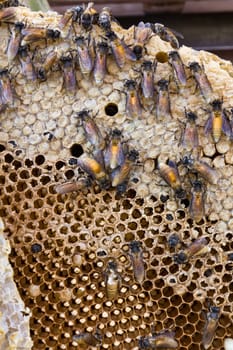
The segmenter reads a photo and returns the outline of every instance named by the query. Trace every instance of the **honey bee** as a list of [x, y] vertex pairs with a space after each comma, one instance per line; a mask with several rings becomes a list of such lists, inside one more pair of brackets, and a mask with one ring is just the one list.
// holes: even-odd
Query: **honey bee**
[[208, 119], [205, 125], [205, 134], [212, 133], [212, 137], [214, 142], [216, 143], [220, 140], [222, 133], [223, 132], [226, 136], [231, 137], [232, 135], [231, 127], [222, 109], [222, 101], [218, 99], [216, 99], [210, 103], [212, 107], [212, 110]]
[[190, 111], [188, 113], [185, 109], [185, 114], [187, 121], [185, 125], [185, 128], [182, 135], [181, 139], [181, 143], [183, 147], [192, 149], [194, 148], [198, 148], [199, 146], [199, 142], [198, 131], [196, 123], [197, 115], [194, 113]]
[[184, 198], [186, 194], [183, 188], [182, 189], [181, 181], [179, 173], [177, 166], [175, 162], [169, 159], [167, 163], [162, 162], [158, 162], [158, 170], [160, 175], [163, 179], [175, 192], [175, 196], [180, 199]]
[[20, 22], [16, 22], [11, 32], [11, 35], [8, 43], [7, 52], [8, 61], [10, 62], [14, 60], [18, 53], [19, 48], [21, 40], [21, 32], [25, 25], [24, 23]]
[[125, 158], [125, 160], [123, 164], [112, 171], [111, 175], [112, 187], [116, 187], [117, 191], [117, 193], [121, 194], [126, 191], [129, 176], [135, 162], [139, 155], [137, 151], [136, 150], [133, 150], [129, 151]]
[[117, 271], [117, 265], [115, 261], [109, 261], [106, 269], [104, 274], [105, 278], [105, 282], [106, 294], [108, 299], [111, 300], [115, 299], [118, 295], [121, 283], [121, 277], [119, 273]]
[[103, 81], [107, 71], [107, 56], [109, 48], [107, 43], [103, 41], [98, 43], [95, 46], [95, 57], [93, 73], [96, 84], [101, 84]]
[[99, 162], [93, 157], [85, 153], [83, 153], [77, 160], [77, 164], [89, 175], [90, 175], [92, 179], [97, 181], [102, 189], [108, 189], [109, 187], [109, 179], [102, 164]]
[[189, 67], [193, 75], [197, 85], [199, 88], [202, 95], [207, 101], [208, 103], [211, 99], [212, 95], [213, 92], [212, 87], [208, 79], [203, 66], [201, 67], [199, 63], [197, 62], [191, 62], [189, 65]]
[[10, 77], [8, 69], [0, 69], [0, 89], [1, 107], [2, 111], [4, 111], [7, 106], [12, 106], [14, 103], [14, 91], [12, 86]]
[[104, 7], [99, 14], [98, 23], [99, 26], [106, 31], [111, 31], [111, 21], [113, 21], [117, 22], [115, 18], [112, 15], [109, 8], [108, 7]]
[[142, 283], [145, 277], [145, 272], [143, 258], [143, 252], [141, 247], [141, 243], [138, 241], [132, 241], [129, 243], [129, 247], [130, 251], [129, 254], [133, 268], [134, 275], [135, 279], [138, 283]]
[[173, 69], [174, 75], [178, 86], [182, 86], [183, 87], [186, 85], [187, 81], [186, 74], [185, 70], [184, 65], [178, 51], [173, 51], [169, 52], [169, 62]]
[[220, 315], [220, 308], [215, 306], [211, 306], [209, 307], [209, 311], [207, 314], [207, 318], [203, 333], [202, 340], [202, 342], [204, 349], [208, 349], [211, 345], [214, 337]]
[[89, 110], [83, 110], [77, 113], [77, 117], [80, 118], [85, 134], [87, 140], [98, 150], [103, 150], [105, 146], [105, 141], [103, 137], [99, 128], [95, 122], [93, 117], [91, 117], [90, 112]]
[[122, 166], [125, 160], [125, 156], [122, 142], [121, 141], [122, 134], [120, 130], [116, 129], [113, 129], [110, 136], [110, 141], [104, 153], [104, 160], [106, 169], [115, 170], [118, 166]]
[[2, 22], [6, 23], [9, 22], [14, 19], [16, 14], [16, 10], [15, 7], [7, 7], [9, 8], [5, 8], [1, 10], [0, 11], [0, 23]]
[[174, 332], [168, 331], [169, 330], [164, 330], [158, 333], [153, 333], [152, 336], [142, 337], [139, 340], [139, 349], [155, 349], [153, 350], [162, 349], [177, 349], [179, 343], [175, 340], [174, 336], [175, 336]]
[[28, 45], [24, 45], [26, 46], [20, 46], [18, 50], [18, 57], [21, 67], [21, 72], [24, 77], [28, 80], [32, 80], [32, 81], [36, 80], [36, 74], [34, 66], [30, 54]]
[[141, 85], [142, 91], [144, 98], [148, 99], [154, 97], [154, 74], [156, 66], [152, 61], [144, 61], [141, 66], [141, 77], [142, 75], [141, 81]]
[[158, 88], [157, 100], [156, 109], [156, 115], [159, 121], [160, 120], [164, 120], [164, 118], [169, 117], [171, 117], [171, 108], [170, 103], [169, 88], [168, 90], [169, 85], [169, 81], [165, 79], [162, 79], [157, 82]]
[[52, 39], [53, 40], [60, 38], [60, 31], [46, 28], [23, 28], [21, 31], [23, 39], [22, 37], [22, 40], [21, 45], [23, 46], [29, 44], [42, 40]]
[[191, 198], [189, 210], [190, 215], [192, 219], [196, 222], [200, 222], [203, 218], [205, 215], [205, 200], [204, 202], [205, 197], [205, 193], [203, 184], [200, 180], [196, 180], [192, 183]]
[[84, 10], [81, 15], [80, 21], [83, 28], [87, 31], [91, 30], [92, 29], [92, 25], [97, 23], [98, 21], [98, 15], [97, 11], [93, 8], [94, 3], [92, 2], [90, 2]]
[[67, 55], [68, 56], [61, 56], [60, 58], [60, 62], [62, 66], [63, 78], [63, 83], [62, 88], [66, 88], [64, 89], [68, 92], [75, 92], [77, 87], [77, 83], [76, 76], [74, 68], [73, 59], [71, 56]]
[[145, 50], [145, 45], [150, 39], [152, 35], [152, 33], [151, 28], [146, 26], [143, 21], [138, 24], [138, 26], [134, 26], [134, 42], [133, 51], [138, 61], [139, 60], [141, 59], [143, 55], [143, 51]]
[[183, 264], [187, 262], [190, 258], [198, 256], [204, 255], [210, 251], [210, 248], [206, 245], [208, 245], [208, 242], [205, 237], [201, 237], [201, 238], [194, 240], [186, 249], [181, 251], [177, 254], [175, 254], [174, 259], [175, 262], [179, 264]]
[[194, 159], [190, 157], [186, 156], [185, 156], [182, 161], [185, 166], [186, 166], [193, 171], [196, 172], [207, 181], [212, 184], [217, 184], [218, 180], [218, 175], [216, 170], [210, 166], [205, 162], [199, 159]]
[[77, 6], [67, 10], [61, 18], [58, 24], [58, 28], [61, 30], [63, 30], [68, 24], [72, 19], [72, 22], [76, 22], [79, 21], [84, 10], [85, 9], [81, 6]]
[[37, 78], [41, 81], [46, 81], [47, 79], [47, 75], [49, 71], [56, 62], [57, 60], [57, 52], [52, 50], [52, 51], [49, 52], [44, 61], [42, 66], [40, 66], [37, 70]]
[[93, 62], [89, 47], [89, 42], [87, 46], [85, 42], [87, 39], [84, 38], [84, 36], [78, 36], [80, 37], [76, 37], [74, 40], [77, 46], [77, 55], [80, 68], [81, 72], [85, 75], [89, 75], [92, 70], [93, 66]]
[[73, 336], [73, 340], [78, 343], [79, 346], [92, 346], [94, 347], [100, 345], [102, 341], [102, 337], [100, 333], [97, 331], [94, 335], [88, 332], [83, 332], [77, 335], [75, 335]]
[[128, 59], [134, 61], [136, 60], [136, 57], [134, 53], [126, 44], [123, 39], [118, 38], [118, 36], [112, 31], [107, 31], [105, 35], [107, 39], [109, 39], [111, 49], [116, 63], [119, 68], [121, 68], [125, 65], [126, 59]]
[[163, 24], [157, 23], [151, 24], [153, 23], [150, 23], [145, 25], [150, 25], [151, 28], [154, 33], [158, 35], [163, 40], [170, 43], [171, 45], [174, 49], [178, 49], [179, 47], [179, 42], [177, 38], [178, 37], [182, 39], [184, 39], [183, 35], [182, 34], [177, 32], [174, 30], [164, 26]]
[[90, 186], [90, 182], [88, 178], [81, 178], [77, 180], [79, 181], [73, 182], [66, 182], [62, 184], [58, 185], [55, 187], [55, 191], [59, 194], [65, 194], [67, 193], [79, 191], [84, 189]]
[[138, 89], [137, 84], [135, 80], [126, 80], [125, 84], [124, 82], [124, 86], [127, 90], [126, 95], [126, 111], [130, 117], [141, 117], [142, 111], [141, 103], [139, 97]]

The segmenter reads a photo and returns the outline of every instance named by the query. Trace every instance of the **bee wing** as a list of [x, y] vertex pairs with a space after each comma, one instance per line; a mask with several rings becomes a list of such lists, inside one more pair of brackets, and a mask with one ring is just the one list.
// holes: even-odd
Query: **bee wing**
[[69, 67], [69, 69], [66, 69], [63, 73], [63, 88], [70, 92], [76, 90], [77, 83], [76, 76], [75, 72], [72, 67]]
[[204, 330], [203, 334], [202, 343], [205, 349], [208, 349], [211, 344], [214, 337], [215, 330], [217, 326], [217, 320], [215, 319], [209, 319], [211, 320], [207, 320]]
[[131, 168], [131, 167], [132, 166], [123, 164], [123, 165], [116, 168], [111, 174], [112, 186], [115, 187], [125, 182], [127, 179], [129, 175]]
[[25, 42], [29, 41], [36, 41], [45, 38], [46, 34], [46, 30], [42, 28], [26, 28], [22, 30], [23, 41]]
[[222, 113], [222, 121], [223, 119], [222, 129], [226, 136], [230, 137], [232, 136], [232, 132], [230, 124], [224, 113]]
[[96, 53], [94, 63], [94, 67], [93, 72], [96, 83], [98, 84], [102, 82], [107, 72], [107, 52], [105, 53]]
[[125, 54], [127, 58], [128, 59], [132, 61], [136, 61], [137, 59], [136, 55], [135, 54], [132, 49], [129, 48], [125, 42], [122, 42], [123, 48], [124, 46]]
[[193, 147], [198, 147], [199, 145], [198, 131], [196, 125], [193, 125], [189, 123], [187, 123], [185, 127], [185, 129], [182, 135], [181, 142], [182, 146], [185, 147], [190, 147], [195, 148]]
[[140, 283], [142, 283], [143, 282], [145, 273], [144, 264], [141, 252], [140, 253], [134, 254], [133, 255], [131, 259], [132, 259], [132, 262], [134, 271], [135, 279]]
[[172, 28], [165, 27], [167, 28], [165, 29], [169, 31], [176, 36], [181, 39], [184, 39], [184, 37], [181, 33], [177, 31]]
[[16, 56], [18, 52], [20, 44], [21, 38], [20, 34], [12, 33], [11, 37], [8, 43], [7, 52], [7, 56], [9, 61], [13, 61]]
[[0, 21], [7, 21], [13, 19], [15, 16], [15, 8], [13, 7], [9, 7], [7, 8], [6, 8], [0, 11]]
[[218, 177], [219, 177], [217, 172], [214, 168], [210, 167], [207, 163], [199, 161], [195, 163], [195, 167], [194, 167], [197, 172], [199, 172], [200, 175], [208, 181], [213, 184], [216, 184], [218, 181]]
[[212, 131], [213, 125], [213, 119], [212, 115], [210, 115], [205, 125], [204, 130], [205, 135], [208, 134]]
[[44, 63], [44, 68], [47, 72], [49, 70], [56, 61], [57, 59], [57, 52], [55, 51], [51, 51], [47, 56]]
[[196, 223], [197, 222], [198, 222], [203, 218], [205, 214], [204, 201], [204, 194], [202, 193], [193, 193], [192, 196], [189, 209], [190, 215]]
[[189, 257], [195, 256], [197, 253], [197, 255], [201, 253], [202, 252], [204, 247], [207, 246], [208, 242], [206, 239], [207, 238], [202, 237], [202, 238], [196, 240], [192, 243], [191, 243], [187, 249], [187, 253]]
[[143, 91], [143, 96], [146, 98], [152, 98], [154, 94], [154, 76], [153, 72], [144, 72], [143, 75], [143, 79], [141, 83], [142, 93]]
[[58, 28], [61, 30], [65, 28], [68, 23], [71, 19], [73, 14], [71, 13], [73, 12], [68, 11], [67, 12], [66, 11], [64, 15], [63, 15], [58, 23]]
[[80, 68], [83, 74], [88, 74], [92, 71], [93, 65], [93, 61], [90, 53], [88, 47], [86, 47], [80, 50], [78, 47], [78, 56], [79, 60]]

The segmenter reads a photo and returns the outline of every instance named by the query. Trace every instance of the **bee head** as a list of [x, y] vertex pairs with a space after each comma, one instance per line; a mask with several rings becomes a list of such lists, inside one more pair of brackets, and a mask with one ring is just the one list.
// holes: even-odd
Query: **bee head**
[[117, 269], [117, 265], [115, 261], [112, 260], [108, 262], [108, 268], [112, 270], [116, 270]]
[[201, 67], [198, 62], [192, 62], [189, 64], [189, 68], [194, 72], [197, 72], [201, 70]]
[[74, 38], [74, 41], [76, 44], [81, 46], [82, 45], [85, 43], [85, 39], [84, 36], [78, 36]]
[[87, 110], [85, 109], [77, 113], [77, 117], [83, 120], [84, 119], [88, 117], [89, 117], [90, 113], [90, 110]]
[[25, 26], [26, 25], [22, 22], [16, 22], [15, 25], [15, 29], [19, 30], [19, 31], [23, 29]]
[[199, 180], [195, 180], [197, 181], [194, 181], [192, 185], [193, 185], [193, 191], [196, 192], [201, 192], [203, 188], [203, 185], [201, 181]]
[[216, 99], [214, 100], [210, 103], [213, 108], [213, 110], [217, 110], [217, 111], [221, 110], [223, 102], [223, 101], [220, 100], [220, 99]]
[[117, 129], [113, 129], [112, 131], [111, 129], [110, 136], [113, 138], [119, 138], [123, 135], [122, 134], [121, 130]]
[[152, 68], [153, 63], [150, 61], [144, 61], [141, 66], [142, 68], [143, 69], [147, 71], [150, 71]]
[[142, 55], [142, 48], [143, 50], [142, 46], [137, 44], [137, 46], [136, 44], [133, 48], [133, 51], [137, 59], [137, 60], [141, 59]]
[[105, 35], [106, 35], [107, 38], [111, 41], [115, 40], [117, 37], [117, 35], [112, 31], [107, 31]]
[[170, 51], [169, 53], [169, 57], [174, 60], [178, 58], [179, 58], [179, 53], [178, 52], [174, 50], [175, 51]]
[[189, 156], [184, 156], [182, 160], [182, 164], [187, 167], [192, 167], [194, 162], [193, 158], [192, 158]]
[[140, 337], [139, 342], [138, 340], [139, 349], [143, 350], [144, 349], [150, 349], [151, 347], [149, 340], [147, 337]]
[[124, 87], [128, 89], [129, 90], [135, 90], [137, 85], [136, 81], [131, 79], [127, 80], [126, 80], [124, 84]]
[[128, 153], [127, 158], [129, 160], [133, 162], [137, 161], [135, 160], [138, 159], [139, 155], [138, 150], [137, 152], [134, 148], [134, 150], [132, 150]]
[[136, 253], [140, 252], [141, 248], [141, 243], [138, 241], [132, 241], [129, 243], [129, 247], [131, 251], [131, 253]]
[[175, 193], [176, 198], [180, 199], [184, 199], [186, 196], [186, 191], [181, 188], [180, 188], [176, 190]]
[[197, 119], [197, 115], [194, 113], [190, 111], [191, 112], [186, 112], [186, 117], [189, 121], [193, 122]]
[[183, 264], [187, 262], [187, 255], [182, 251], [179, 253], [174, 255], [173, 258], [174, 262], [178, 264]]
[[169, 81], [165, 79], [162, 79], [157, 82], [157, 83], [159, 87], [162, 91], [166, 91], [168, 88]]

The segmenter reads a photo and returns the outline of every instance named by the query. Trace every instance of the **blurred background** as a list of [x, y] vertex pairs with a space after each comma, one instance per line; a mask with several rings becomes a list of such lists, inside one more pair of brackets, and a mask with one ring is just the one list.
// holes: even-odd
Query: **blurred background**
[[[180, 44], [184, 44], [198, 49], [202, 49], [210, 51], [218, 55], [223, 58], [233, 61], [233, 0], [144, 0], [140, 1], [132, 0], [125, 0], [105, 1], [95, 0], [95, 7], [98, 11], [105, 6], [109, 6], [113, 14], [119, 21], [123, 27], [128, 27], [141, 21], [161, 23], [183, 34], [185, 40], [179, 40]], [[87, 1], [55, 0], [49, 0], [50, 7], [54, 10], [60, 13], [64, 13], [67, 8], [80, 4], [87, 3]]]

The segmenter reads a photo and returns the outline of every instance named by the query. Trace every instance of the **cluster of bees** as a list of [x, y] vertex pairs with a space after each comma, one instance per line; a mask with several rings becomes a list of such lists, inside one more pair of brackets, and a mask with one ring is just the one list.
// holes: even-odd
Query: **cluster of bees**
[[[75, 68], [79, 68], [84, 77], [90, 77], [91, 72], [97, 85], [103, 83], [107, 70], [107, 60], [110, 53], [113, 57], [117, 66], [122, 70], [127, 60], [141, 62], [140, 71], [140, 85], [135, 79], [126, 79], [123, 92], [127, 95], [125, 107], [127, 115], [131, 117], [141, 117], [143, 113], [142, 99], [146, 101], [154, 101], [157, 121], [164, 121], [167, 117], [172, 118], [169, 90], [170, 79], [160, 79], [155, 85], [155, 73], [157, 62], [168, 62], [171, 66], [174, 80], [179, 90], [187, 85], [187, 68], [208, 105], [209, 117], [205, 126], [205, 134], [212, 134], [213, 141], [217, 143], [223, 133], [232, 139], [233, 131], [233, 110], [228, 111], [222, 108], [223, 100], [213, 98], [213, 90], [203, 67], [197, 62], [191, 62], [188, 67], [184, 65], [178, 51], [179, 43], [175, 34], [172, 30], [158, 23], [148, 23], [140, 22], [134, 29], [133, 45], [129, 45], [112, 30], [113, 22], [117, 22], [108, 8], [104, 8], [99, 14], [93, 7], [93, 2], [85, 6], [78, 6], [67, 10], [59, 20], [56, 28], [29, 27], [25, 22], [16, 22], [16, 7], [3, 8], [0, 12], [0, 23], [12, 24], [10, 28], [11, 33], [6, 52], [9, 64], [16, 60], [20, 63], [21, 74], [30, 81], [45, 81], [52, 70], [61, 69], [63, 76], [63, 88], [68, 92], [76, 92], [78, 88]], [[100, 184], [102, 188], [109, 188], [114, 167], [110, 166], [111, 175], [105, 168], [103, 160], [97, 156], [89, 157], [84, 155], [76, 162]], [[40, 41], [53, 42], [70, 38], [70, 33], [76, 48], [59, 55], [56, 49], [51, 50], [44, 58], [40, 58], [40, 63], [35, 64], [34, 59], [37, 55], [30, 49]], [[205, 184], [198, 177], [192, 183], [190, 206], [190, 214], [196, 222], [200, 221], [205, 214], [204, 203]], [[5, 67], [0, 70], [0, 113], [14, 105], [15, 94], [9, 69]], [[177, 165], [174, 161], [170, 160], [165, 164], [161, 162], [158, 166], [160, 174], [174, 190], [178, 199], [184, 197], [185, 193], [182, 187]], [[184, 147], [198, 148], [198, 132], [196, 123], [197, 115], [191, 111], [185, 111], [186, 121], [182, 141]], [[203, 161], [190, 156], [183, 159], [183, 164], [211, 183], [216, 183], [215, 177], [216, 171]], [[153, 35], [159, 35], [161, 39], [169, 42], [174, 50], [167, 53], [159, 52], [153, 61], [143, 59], [147, 52], [146, 45]], [[118, 160], [117, 167], [121, 167], [124, 158], [129, 168], [136, 158], [136, 154], [132, 151]], [[117, 181], [112, 180], [112, 187], [116, 187], [123, 193]], [[120, 145], [119, 138], [116, 134], [112, 134], [113, 142], [117, 140]], [[99, 36], [91, 37], [91, 31], [100, 32]], [[99, 148], [101, 153], [103, 148]]]
[[122, 132], [118, 129], [114, 129], [104, 138], [94, 119], [88, 110], [82, 110], [76, 115], [85, 133], [86, 141], [90, 142], [93, 148], [91, 153], [84, 152], [79, 158], [70, 158], [69, 163], [71, 165], [78, 165], [89, 177], [85, 178], [81, 178], [76, 182], [60, 184], [56, 187], [56, 191], [62, 194], [77, 190], [83, 189], [89, 186], [93, 180], [97, 182], [102, 190], [103, 189], [116, 188], [117, 193], [121, 194], [126, 191], [128, 180], [132, 169], [138, 157], [138, 152], [135, 150], [129, 150], [126, 142], [122, 141]]
[[[205, 126], [205, 134], [211, 134], [214, 142], [218, 143], [223, 133], [233, 139], [233, 109], [229, 110], [223, 109], [223, 100], [213, 97], [213, 91], [204, 69], [198, 62], [192, 62], [186, 68], [178, 52], [179, 44], [175, 32], [159, 23], [140, 23], [134, 29], [134, 42], [130, 46], [114, 32], [112, 23], [117, 22], [107, 7], [99, 13], [93, 8], [93, 2], [85, 6], [77, 6], [66, 11], [59, 21], [56, 28], [29, 27], [26, 22], [16, 22], [16, 7], [3, 8], [0, 12], [0, 23], [10, 24], [11, 33], [6, 52], [9, 64], [18, 61], [22, 75], [28, 80], [44, 82], [53, 70], [61, 70], [63, 78], [62, 88], [68, 93], [74, 93], [79, 89], [75, 69], [79, 68], [83, 76], [89, 78], [92, 73], [96, 85], [102, 84], [107, 73], [107, 56], [112, 55], [117, 66], [122, 69], [128, 60], [141, 63], [139, 80], [127, 79], [123, 86], [126, 97], [125, 111], [129, 117], [143, 117], [143, 101], [154, 101], [157, 121], [162, 121], [172, 117], [169, 90], [170, 79], [160, 79], [155, 84], [155, 75], [157, 62], [167, 63], [171, 66], [174, 79], [178, 89], [184, 88], [188, 82], [187, 68], [207, 104], [209, 116]], [[128, 149], [127, 143], [122, 140], [122, 132], [115, 128], [104, 138], [89, 110], [83, 110], [76, 114], [79, 125], [83, 128], [87, 142], [91, 144], [92, 149], [90, 153], [84, 152], [79, 158], [70, 158], [69, 163], [80, 167], [88, 176], [75, 182], [58, 185], [55, 190], [61, 194], [79, 190], [89, 186], [94, 179], [102, 189], [115, 188], [120, 195], [126, 190], [131, 171], [138, 157], [138, 151]], [[190, 216], [198, 223], [205, 214], [204, 200], [205, 186], [203, 180], [211, 184], [217, 184], [218, 178], [216, 171], [198, 156], [190, 154], [183, 157], [178, 164], [172, 160], [164, 161], [158, 160], [157, 167], [160, 175], [174, 191], [176, 198], [181, 199], [187, 197], [179, 173], [178, 166], [185, 166], [196, 179], [190, 178], [191, 185]], [[138, 345], [140, 349], [175, 349], [179, 346], [172, 331], [165, 330], [158, 333], [152, 331], [150, 336], [140, 337]], [[14, 105], [15, 94], [10, 69], [6, 67], [0, 69], [0, 113]], [[180, 144], [186, 149], [196, 150], [200, 147], [198, 137], [197, 116], [194, 112], [185, 110], [186, 121]], [[109, 300], [113, 300], [117, 297], [121, 284], [121, 280], [116, 261], [110, 259], [104, 273], [106, 295]], [[59, 56], [58, 51], [53, 49], [37, 62], [35, 61], [36, 53], [32, 49], [39, 42], [58, 42], [62, 37], [64, 42], [71, 35], [75, 48]], [[132, 241], [129, 245], [129, 254], [136, 282], [142, 283], [145, 277], [143, 251], [140, 242]], [[179, 264], [185, 264], [190, 258], [207, 253], [207, 241], [203, 237], [174, 255], [174, 261]], [[207, 314], [202, 342], [205, 350], [211, 345], [220, 314], [220, 308], [211, 305]], [[160, 51], [153, 61], [143, 59], [147, 53], [146, 45], [153, 35], [159, 35], [161, 39], [170, 43], [174, 50], [167, 53]], [[74, 340], [80, 345], [95, 346], [101, 344], [101, 334], [84, 333], [74, 336]], [[98, 40], [92, 38], [91, 31], [100, 32]], [[169, 244], [174, 247], [177, 241], [176, 237], [172, 237]]]
[[[183, 187], [183, 182], [180, 176], [177, 164], [173, 161], [169, 160], [166, 162], [158, 161], [157, 167], [160, 175], [169, 186], [174, 190], [175, 196], [178, 199], [190, 198], [189, 211], [191, 218], [196, 222], [200, 222], [205, 215], [205, 199], [206, 185], [203, 180], [211, 184], [217, 184], [218, 180], [218, 175], [215, 169], [203, 160], [189, 156], [184, 156], [182, 160], [179, 163], [187, 168], [188, 172], [189, 179], [191, 183], [191, 194], [187, 194], [187, 191]], [[190, 174], [194, 175], [194, 179], [190, 178]]]
[[[152, 35], [159, 35], [164, 40], [169, 41], [177, 48], [178, 42], [172, 31], [160, 24], [145, 23], [141, 22], [135, 29], [135, 35], [133, 47], [131, 49], [112, 29], [112, 23], [117, 21], [111, 14], [108, 8], [104, 8], [99, 14], [93, 7], [93, 3], [89, 3], [87, 7], [79, 6], [67, 10], [58, 23], [56, 28], [29, 27], [26, 22], [20, 22], [16, 20], [16, 7], [11, 7], [3, 8], [0, 12], [0, 23], [5, 23], [11, 25], [10, 30], [11, 33], [6, 52], [7, 57], [9, 64], [18, 61], [21, 73], [27, 80], [33, 81], [37, 80], [41, 82], [46, 81], [50, 72], [54, 70], [61, 70], [63, 77], [63, 88], [69, 93], [76, 93], [78, 86], [76, 74], [76, 69], [79, 68], [84, 77], [89, 77], [92, 72], [96, 84], [101, 84], [107, 72], [107, 59], [109, 55], [113, 56], [118, 67], [121, 69], [128, 59], [135, 61], [141, 59], [144, 51], [144, 46], [149, 40]], [[0, 97], [1, 111], [13, 106], [13, 101], [12, 97], [14, 89], [11, 84], [12, 80], [9, 68], [3, 68], [1, 71], [1, 92]], [[71, 48], [66, 52], [58, 53], [58, 50], [54, 49], [47, 53], [45, 57], [38, 57], [36, 46], [41, 41], [58, 43], [62, 37], [63, 41], [69, 40], [69, 45], [74, 45], [75, 49]], [[128, 81], [124, 86], [129, 91], [136, 90], [135, 81]], [[99, 28], [101, 32], [98, 39], [92, 38], [91, 33], [94, 26], [95, 31]], [[145, 62], [145, 70], [152, 70], [149, 64]], [[71, 36], [72, 43], [70, 43]]]

